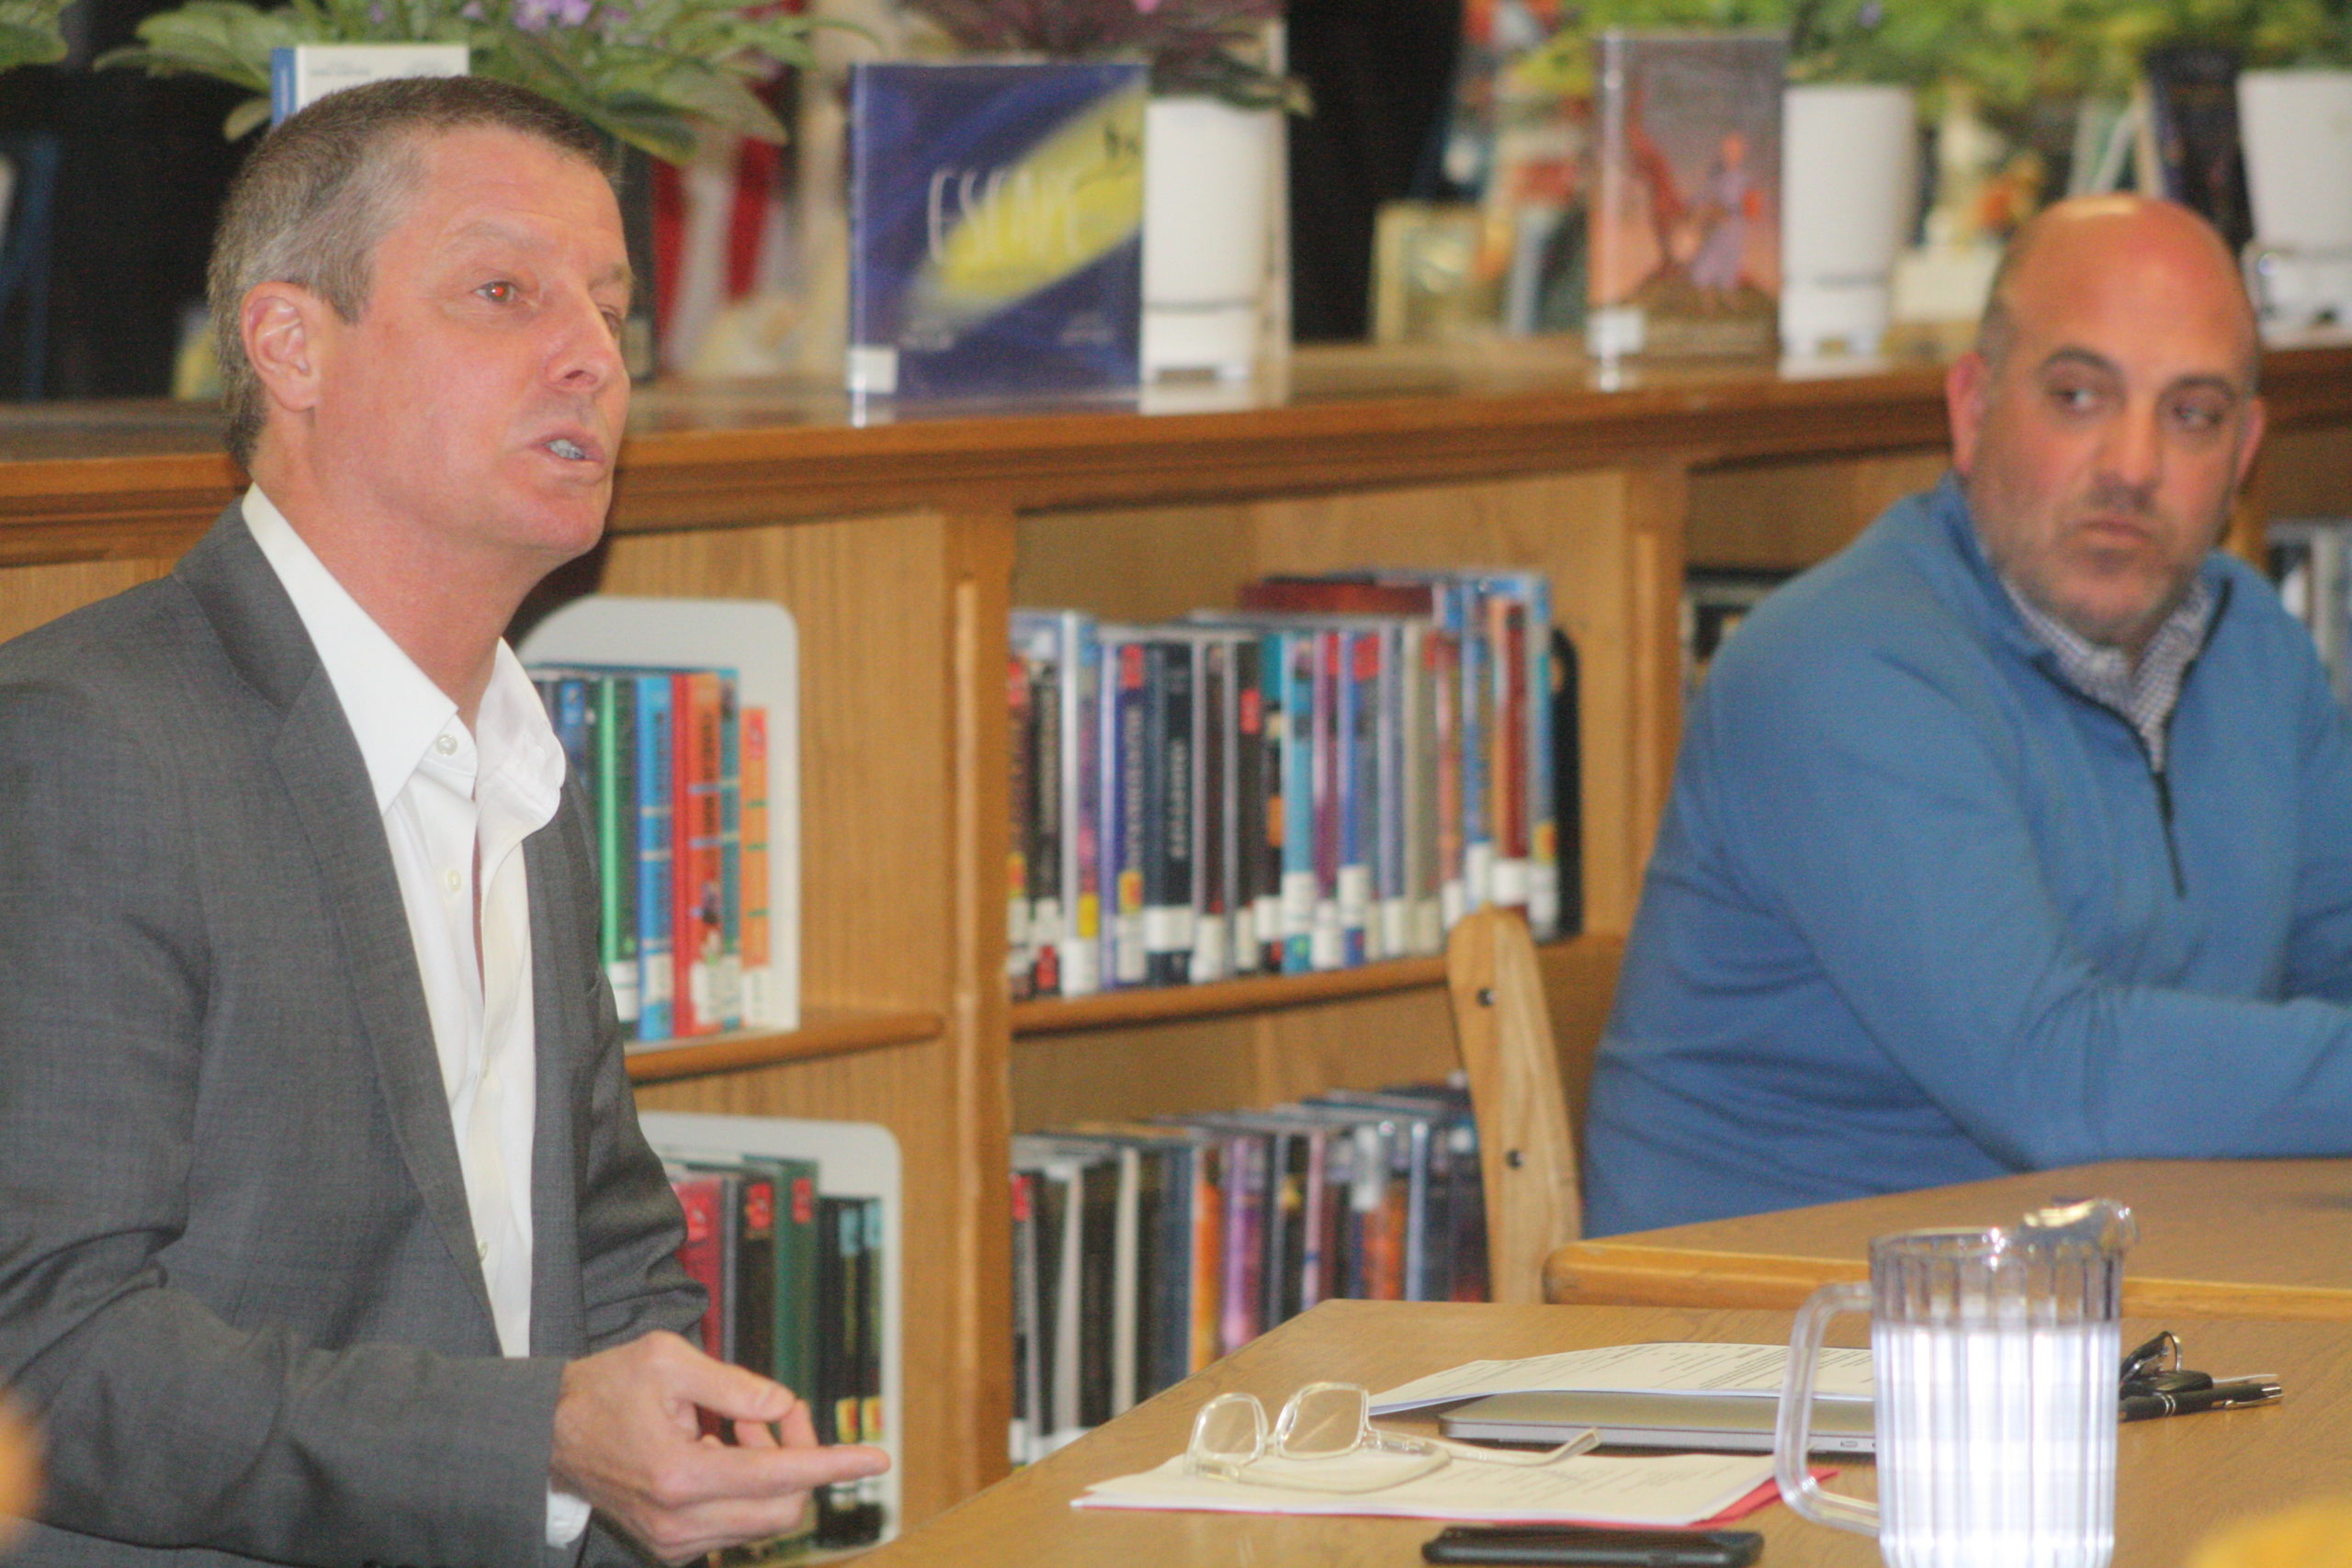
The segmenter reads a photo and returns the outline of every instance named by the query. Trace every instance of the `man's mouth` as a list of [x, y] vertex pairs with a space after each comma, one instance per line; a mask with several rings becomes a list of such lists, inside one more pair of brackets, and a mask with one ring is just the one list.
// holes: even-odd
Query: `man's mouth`
[[544, 443], [545, 447], [554, 455], [566, 460], [583, 462], [589, 460], [589, 452], [577, 442], [568, 437], [558, 436]]

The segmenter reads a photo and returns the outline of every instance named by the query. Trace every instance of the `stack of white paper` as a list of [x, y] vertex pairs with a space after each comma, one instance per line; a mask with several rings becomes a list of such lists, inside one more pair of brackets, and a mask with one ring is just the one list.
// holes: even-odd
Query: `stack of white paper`
[[[1454, 1458], [1434, 1472], [1368, 1493], [1335, 1493], [1187, 1475], [1182, 1455], [1150, 1471], [1097, 1483], [1073, 1502], [1077, 1507], [1204, 1510], [1249, 1513], [1404, 1517], [1456, 1521], [1578, 1522], [1638, 1528], [1684, 1526], [1715, 1518], [1772, 1483], [1770, 1456], [1683, 1454], [1651, 1457], [1579, 1456], [1537, 1469]], [[1310, 1461], [1319, 1470], [1352, 1462], [1352, 1459]]]

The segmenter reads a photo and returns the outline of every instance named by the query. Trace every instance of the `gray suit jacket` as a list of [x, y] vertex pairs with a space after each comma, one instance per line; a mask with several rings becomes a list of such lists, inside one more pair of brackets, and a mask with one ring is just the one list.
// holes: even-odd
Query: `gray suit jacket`
[[[596, 949], [591, 844], [576, 798], [527, 844], [537, 1037], [532, 1357], [500, 1357], [411, 940], [361, 755], [292, 604], [232, 506], [172, 576], [67, 616], [0, 648], [0, 1378], [35, 1405], [49, 1438], [45, 1524], [17, 1548], [22, 1563], [530, 1563], [541, 1560], [552, 1413], [564, 1359], [695, 1319], [701, 1293], [675, 1266], [679, 1209], [639, 1130]], [[592, 1530], [592, 1559], [619, 1550]]]

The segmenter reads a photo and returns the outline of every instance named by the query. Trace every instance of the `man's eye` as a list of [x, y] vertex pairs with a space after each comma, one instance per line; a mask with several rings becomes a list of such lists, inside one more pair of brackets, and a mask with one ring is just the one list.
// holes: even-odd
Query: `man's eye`
[[2186, 431], [2203, 433], [2218, 430], [2226, 422], [2227, 412], [2225, 406], [2213, 400], [2182, 400], [2174, 403], [2171, 412], [2174, 422]]
[[2101, 400], [2101, 394], [2098, 389], [2087, 384], [2056, 383], [2046, 389], [2050, 401], [2065, 412], [2087, 412], [2098, 407]]
[[514, 284], [507, 280], [495, 280], [479, 287], [477, 293], [493, 304], [505, 304], [513, 301], [518, 292]]

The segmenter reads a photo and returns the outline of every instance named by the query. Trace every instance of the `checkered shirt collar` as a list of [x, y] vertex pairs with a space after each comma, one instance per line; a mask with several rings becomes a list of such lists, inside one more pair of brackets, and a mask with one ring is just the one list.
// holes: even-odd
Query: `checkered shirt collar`
[[2122, 716], [2141, 738], [2153, 770], [2161, 772], [2165, 766], [2167, 721], [2177, 705], [2188, 670], [2205, 644], [2217, 596], [2201, 574], [2192, 580], [2189, 592], [2153, 635], [2135, 668], [2123, 649], [2092, 642], [2033, 603], [2004, 575], [2001, 583], [2032, 636], [2053, 654], [2060, 674], [2080, 694]]

